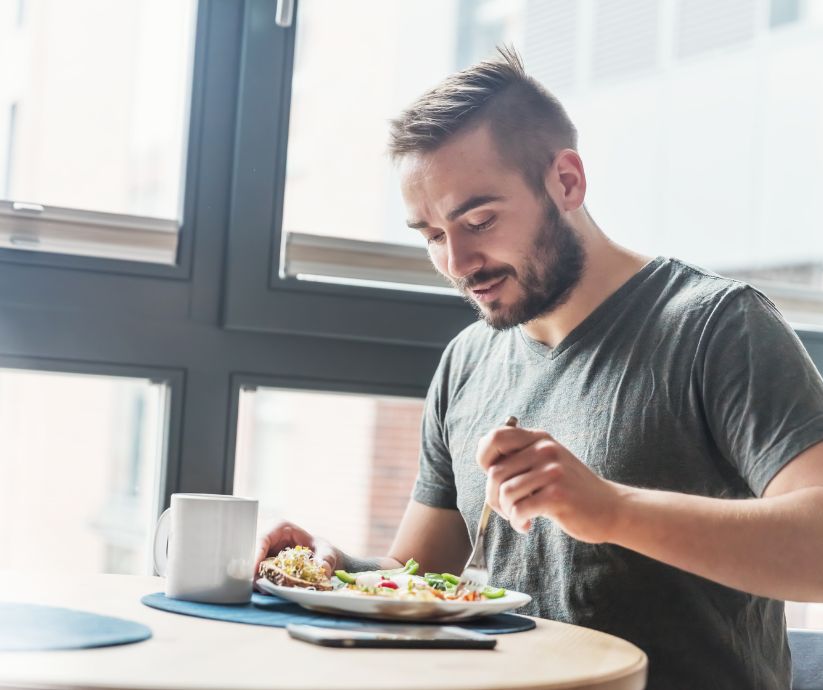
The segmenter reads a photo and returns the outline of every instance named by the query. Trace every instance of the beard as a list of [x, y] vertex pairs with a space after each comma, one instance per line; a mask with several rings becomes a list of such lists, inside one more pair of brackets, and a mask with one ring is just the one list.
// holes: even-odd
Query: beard
[[[579, 282], [585, 267], [585, 250], [575, 230], [561, 218], [556, 205], [547, 197], [545, 201], [545, 217], [523, 266], [517, 270], [509, 264], [498, 269], [482, 270], [468, 277], [453, 282], [482, 319], [495, 330], [506, 330], [533, 320], [556, 309], [567, 301], [573, 289]], [[499, 300], [494, 300], [484, 309], [472, 297], [470, 289], [477, 285], [486, 284], [508, 276], [520, 285], [523, 295], [517, 302], [505, 308]]]

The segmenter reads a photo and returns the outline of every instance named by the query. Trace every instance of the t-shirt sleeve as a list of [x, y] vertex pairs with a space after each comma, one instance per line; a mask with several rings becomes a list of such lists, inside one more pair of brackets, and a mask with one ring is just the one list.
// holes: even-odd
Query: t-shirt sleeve
[[706, 345], [700, 377], [708, 423], [721, 452], [735, 466], [756, 495], [760, 496], [774, 476], [797, 455], [823, 439], [823, 379], [793, 329], [787, 324], [771, 301], [753, 288], [743, 288], [719, 305], [707, 328]]
[[419, 470], [412, 496], [415, 501], [433, 507], [455, 509], [457, 505], [456, 500], [456, 489], [451, 457], [449, 452], [444, 420], [448, 397], [448, 382], [449, 360], [451, 348], [448, 348], [444, 354], [436, 373], [429, 388], [425, 403], [421, 428], [421, 444], [419, 462]]

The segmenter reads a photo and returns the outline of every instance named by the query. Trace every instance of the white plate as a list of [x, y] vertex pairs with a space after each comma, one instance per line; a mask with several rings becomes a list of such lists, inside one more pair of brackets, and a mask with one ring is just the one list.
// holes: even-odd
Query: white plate
[[276, 585], [261, 577], [257, 582], [258, 589], [296, 603], [308, 609], [322, 612], [381, 619], [402, 620], [449, 621], [463, 620], [510, 611], [528, 604], [531, 600], [530, 595], [509, 591], [501, 598], [476, 601], [410, 601], [360, 594], [351, 590], [320, 591]]

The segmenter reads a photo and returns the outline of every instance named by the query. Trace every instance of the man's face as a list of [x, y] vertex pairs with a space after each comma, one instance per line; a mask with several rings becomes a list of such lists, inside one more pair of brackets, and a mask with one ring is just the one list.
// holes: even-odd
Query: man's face
[[466, 298], [489, 325], [497, 329], [505, 329], [530, 321], [555, 309], [566, 300], [579, 280], [585, 264], [585, 253], [576, 232], [562, 217], [547, 193], [538, 197], [521, 175], [501, 160], [487, 127], [481, 127], [457, 136], [432, 153], [406, 157], [401, 166], [402, 190], [408, 211], [409, 225], [419, 230], [427, 240], [430, 257], [435, 266]]

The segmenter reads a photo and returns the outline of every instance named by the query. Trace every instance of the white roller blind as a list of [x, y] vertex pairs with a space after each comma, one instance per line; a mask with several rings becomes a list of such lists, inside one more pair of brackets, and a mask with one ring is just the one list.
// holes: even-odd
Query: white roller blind
[[37, 204], [0, 201], [0, 247], [13, 249], [165, 264], [175, 264], [178, 242], [178, 221], [44, 206]]

